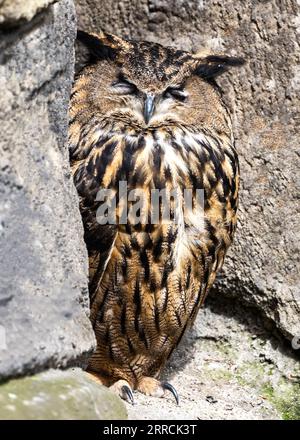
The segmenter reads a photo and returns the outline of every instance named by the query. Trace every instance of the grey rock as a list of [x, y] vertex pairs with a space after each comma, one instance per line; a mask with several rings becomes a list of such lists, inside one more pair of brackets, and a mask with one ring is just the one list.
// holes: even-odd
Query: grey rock
[[0, 25], [6, 26], [6, 27], [14, 25], [22, 21], [29, 21], [39, 12], [50, 4], [56, 0], [0, 0]]
[[300, 55], [298, 34], [300, 21], [299, 2], [293, 0], [289, 3], [272, 0], [262, 2], [244, 1], [177, 1], [173, 0], [145, 1], [130, 0], [99, 2], [95, 0], [76, 0], [79, 28], [96, 31], [101, 29], [126, 37], [150, 40], [191, 50], [207, 49], [245, 57], [247, 63], [245, 67], [221, 77], [218, 81], [224, 92], [224, 98], [232, 111], [237, 148], [239, 152], [242, 178], [241, 183], [239, 221], [235, 242], [228, 255], [223, 271], [216, 284], [216, 294], [235, 297], [249, 305], [257, 307], [264, 315], [273, 320], [281, 331], [289, 338], [300, 333], [299, 239], [300, 235], [299, 172], [299, 102], [300, 74], [299, 67]]
[[89, 307], [87, 283], [87, 257], [83, 239], [83, 232], [76, 193], [71, 178], [66, 144], [68, 99], [73, 76], [73, 49], [76, 27], [74, 6], [72, 0], [63, 0], [50, 6], [28, 23], [13, 29], [2, 31], [0, 37], [0, 114], [1, 128], [0, 151], [0, 378], [22, 375], [53, 367], [63, 367], [76, 362], [84, 362], [94, 346], [94, 337], [89, 318]]
[[105, 387], [101, 386], [93, 380], [83, 371], [79, 369], [64, 371], [52, 370], [30, 377], [12, 380], [4, 384], [0, 385], [0, 420], [119, 420], [123, 420], [127, 418], [127, 412], [125, 406], [120, 398]]

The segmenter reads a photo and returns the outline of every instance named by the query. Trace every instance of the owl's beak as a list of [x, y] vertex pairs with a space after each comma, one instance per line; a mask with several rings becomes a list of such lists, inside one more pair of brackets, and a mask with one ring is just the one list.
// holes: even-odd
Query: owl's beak
[[147, 125], [153, 114], [154, 110], [154, 99], [155, 97], [151, 94], [147, 94], [145, 99], [144, 106], [144, 119], [146, 123]]

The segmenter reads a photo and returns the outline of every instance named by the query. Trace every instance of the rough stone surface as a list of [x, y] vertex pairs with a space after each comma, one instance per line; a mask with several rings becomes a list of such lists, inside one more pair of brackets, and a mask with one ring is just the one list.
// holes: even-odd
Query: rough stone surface
[[231, 299], [210, 298], [205, 308], [200, 311], [193, 329], [189, 331], [172, 358], [164, 374], [164, 378], [176, 387], [181, 403], [177, 406], [172, 395], [168, 393], [158, 402], [157, 398], [144, 396], [139, 393], [134, 394], [136, 406], [127, 405], [129, 419], [157, 419], [159, 406], [159, 419], [186, 420], [236, 420], [287, 419], [300, 420], [300, 350], [293, 350], [290, 343], [274, 330], [274, 324], [262, 321], [255, 311], [247, 310]]
[[0, 35], [0, 114], [1, 128], [0, 151], [0, 378], [21, 375], [50, 367], [65, 366], [83, 358], [93, 349], [94, 337], [88, 317], [87, 258], [83, 240], [83, 233], [77, 199], [70, 174], [67, 150], [65, 144], [67, 129], [67, 115], [68, 101], [73, 74], [73, 46], [76, 30], [74, 6], [72, 0], [62, 0], [46, 9], [29, 23], [12, 30], [3, 30]]
[[95, 31], [102, 29], [126, 37], [150, 40], [177, 46], [184, 49], [198, 50], [205, 47], [218, 52], [225, 52], [245, 57], [247, 64], [244, 68], [220, 78], [219, 82], [224, 92], [224, 98], [232, 110], [234, 127], [240, 159], [242, 177], [238, 232], [225, 264], [223, 276], [219, 277], [217, 288], [221, 295], [235, 296], [248, 304], [257, 306], [267, 316], [275, 321], [279, 329], [288, 337], [300, 333], [299, 238], [300, 231], [299, 178], [299, 102], [300, 75], [299, 64], [300, 57], [299, 42], [300, 17], [299, 4], [296, 0], [234, 1], [207, 0], [203, 1], [147, 0], [130, 0], [100, 2], [96, 0], [76, 0], [80, 28]]
[[88, 377], [86, 373], [79, 369], [66, 371], [52, 370], [30, 377], [12, 380], [4, 384], [0, 385], [0, 420], [8, 420], [101, 420], [108, 420], [127, 419], [127, 414], [126, 409], [121, 399], [106, 388], [99, 385]]
[[29, 21], [39, 12], [50, 4], [57, 0], [54, 0], [0, 0], [0, 25], [3, 24], [6, 26], [11, 26], [21, 21]]

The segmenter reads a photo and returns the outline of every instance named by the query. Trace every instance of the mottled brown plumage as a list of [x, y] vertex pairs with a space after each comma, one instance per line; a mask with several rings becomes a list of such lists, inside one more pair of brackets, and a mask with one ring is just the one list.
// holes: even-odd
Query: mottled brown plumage
[[[161, 370], [187, 328], [193, 321], [208, 292], [223, 261], [235, 229], [239, 179], [238, 161], [233, 139], [230, 118], [213, 78], [232, 65], [240, 65], [242, 60], [223, 56], [200, 56], [151, 43], [127, 41], [107, 34], [91, 35], [81, 32], [78, 37], [89, 47], [92, 57], [75, 82], [71, 99], [69, 141], [74, 180], [79, 196], [89, 256], [90, 276], [91, 319], [97, 339], [97, 348], [89, 363], [89, 370], [100, 376], [105, 383], [112, 386], [125, 398], [131, 397], [129, 387], [153, 395], [162, 395], [166, 386], [158, 381]], [[129, 189], [141, 188], [148, 196], [143, 212], [150, 219], [150, 194], [152, 189], [178, 190], [179, 203], [171, 202], [171, 217], [169, 222], [152, 224], [144, 220], [137, 224], [130, 220], [127, 224], [101, 225], [96, 221], [96, 212], [101, 202], [96, 200], [99, 188], [113, 189], [118, 196], [120, 181], [126, 181]], [[182, 215], [184, 209], [183, 190], [192, 189], [194, 199], [196, 189], [204, 188], [204, 224], [199, 211]], [[117, 219], [121, 214], [121, 201], [117, 207]]]

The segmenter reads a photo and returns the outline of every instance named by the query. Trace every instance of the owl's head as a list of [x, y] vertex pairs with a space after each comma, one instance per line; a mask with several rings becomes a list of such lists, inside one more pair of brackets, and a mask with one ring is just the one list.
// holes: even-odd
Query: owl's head
[[161, 46], [157, 43], [129, 41], [106, 33], [94, 34], [78, 31], [78, 39], [88, 47], [91, 57], [91, 62], [81, 73], [75, 90], [77, 103], [86, 107], [90, 113], [95, 114], [100, 118], [114, 120], [121, 122], [125, 125], [139, 129], [151, 129], [165, 125], [180, 124], [199, 125], [199, 123], [207, 123], [207, 118], [216, 121], [219, 108], [221, 104], [220, 96], [214, 85], [214, 78], [232, 66], [239, 66], [243, 64], [243, 59], [225, 56], [193, 54], [189, 52]]

